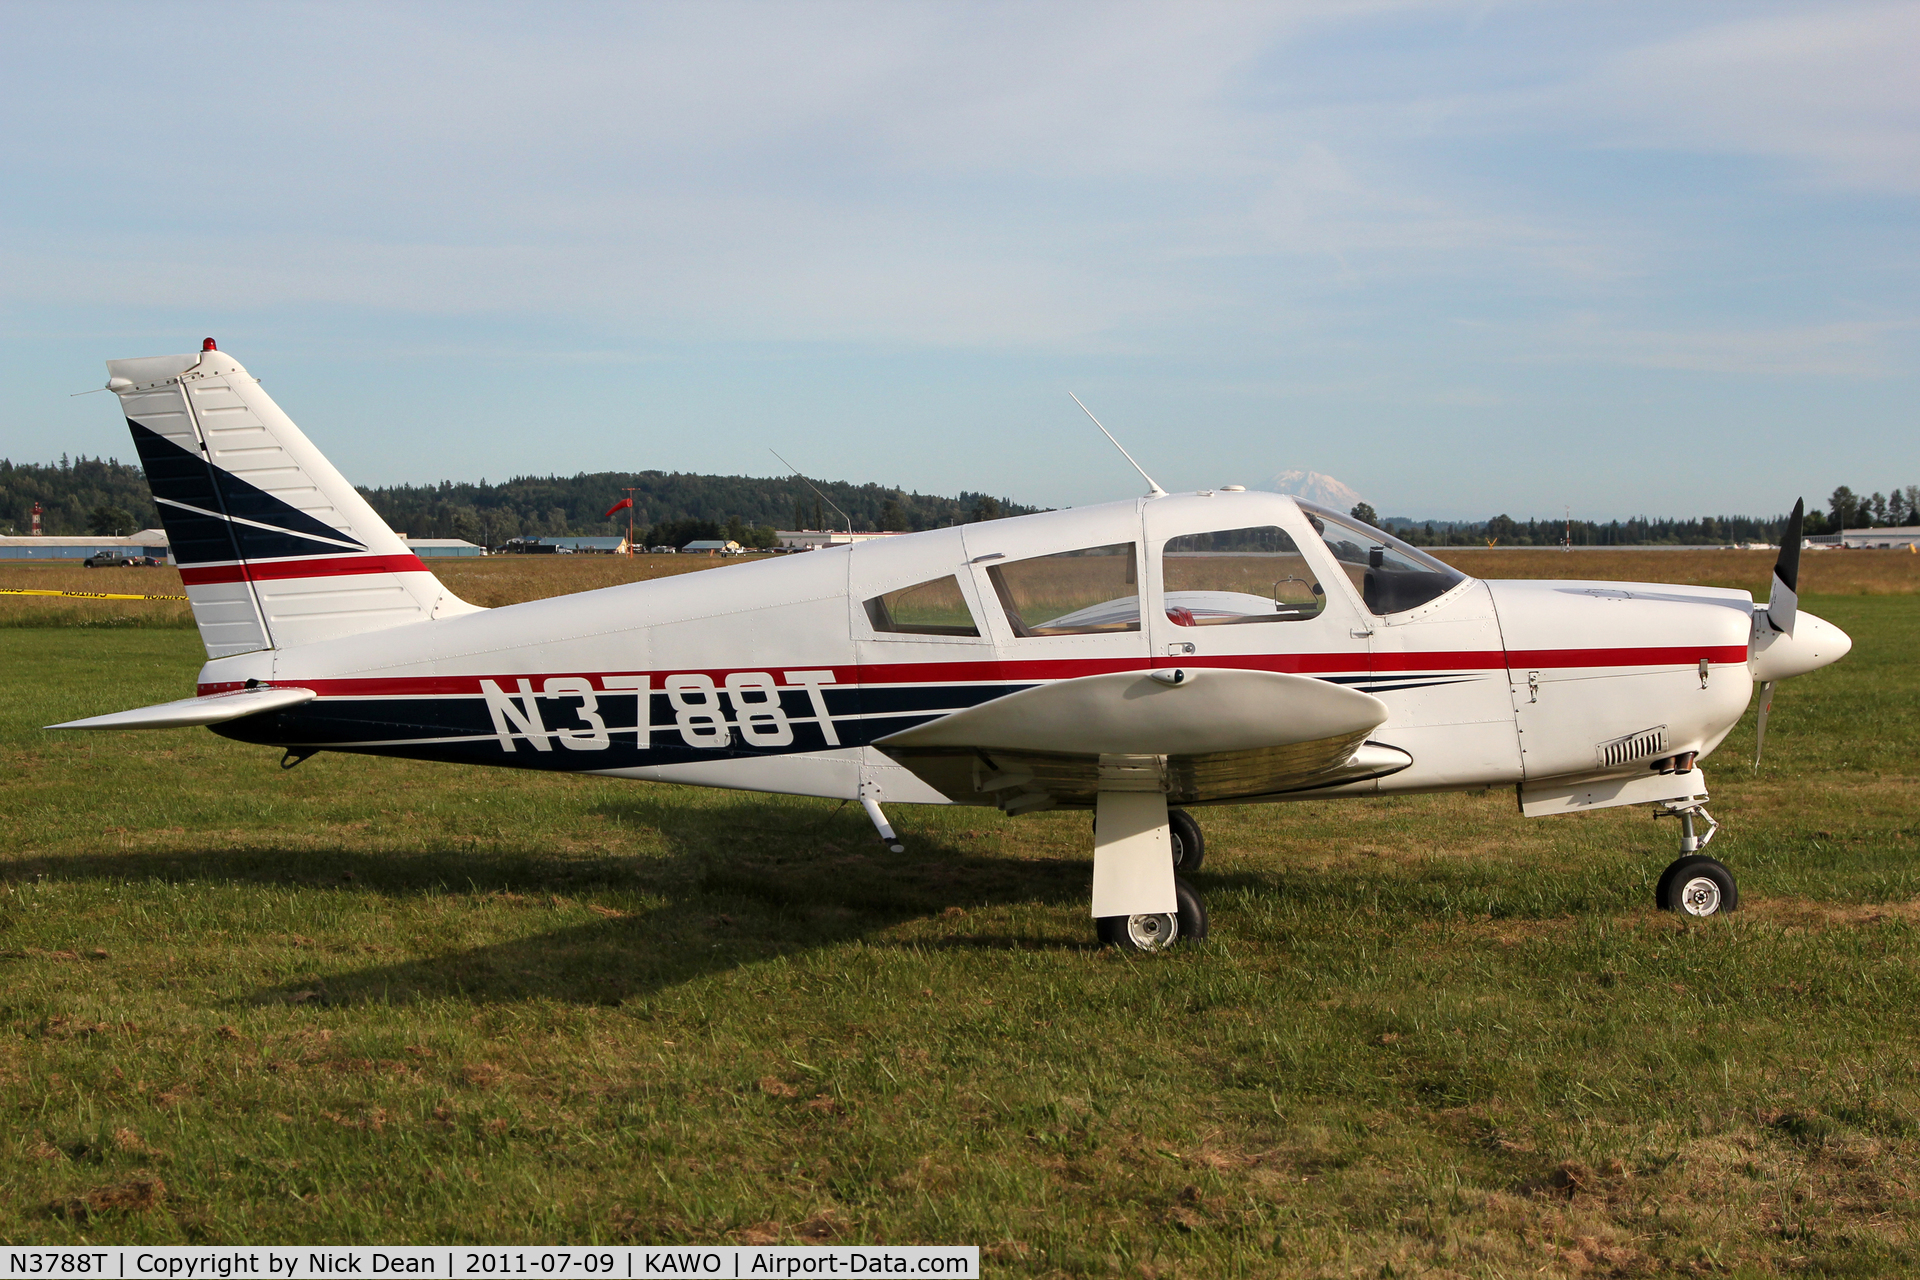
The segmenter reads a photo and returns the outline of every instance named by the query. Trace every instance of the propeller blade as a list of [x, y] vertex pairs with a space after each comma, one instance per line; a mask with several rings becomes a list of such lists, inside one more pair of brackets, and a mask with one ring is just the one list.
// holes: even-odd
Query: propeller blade
[[1756, 732], [1756, 754], [1753, 768], [1757, 771], [1760, 765], [1763, 752], [1766, 728], [1775, 686], [1775, 682], [1769, 681], [1762, 684]]
[[1782, 536], [1780, 552], [1774, 569], [1770, 596], [1766, 612], [1770, 624], [1775, 631], [1792, 636], [1797, 615], [1797, 579], [1803, 533], [1804, 499], [1798, 499]]

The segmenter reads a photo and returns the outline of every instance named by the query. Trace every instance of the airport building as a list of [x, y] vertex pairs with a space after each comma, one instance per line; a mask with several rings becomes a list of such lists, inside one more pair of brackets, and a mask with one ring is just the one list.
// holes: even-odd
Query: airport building
[[882, 531], [860, 532], [804, 530], [776, 530], [776, 537], [780, 546], [792, 550], [813, 550], [821, 547], [840, 546], [898, 536], [898, 531]]
[[1819, 535], [1807, 537], [1804, 542], [1808, 549], [1885, 549], [1911, 552], [1920, 546], [1920, 526], [1847, 530], [1837, 535]]
[[[147, 529], [126, 537], [94, 535], [82, 536], [0, 536], [0, 561], [79, 562], [101, 555], [116, 555], [131, 559], [151, 559], [171, 564], [167, 535], [161, 529]], [[487, 549], [460, 539], [425, 539], [403, 538], [408, 547], [419, 557], [483, 556]]]
[[99, 555], [118, 555], [126, 558], [167, 560], [169, 553], [165, 532], [157, 529], [149, 529], [124, 537], [96, 535], [76, 536], [0, 536], [0, 561], [80, 562]]

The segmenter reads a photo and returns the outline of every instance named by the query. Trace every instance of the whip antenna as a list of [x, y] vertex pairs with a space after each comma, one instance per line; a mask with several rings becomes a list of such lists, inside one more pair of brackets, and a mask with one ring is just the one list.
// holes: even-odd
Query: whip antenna
[[820, 497], [825, 504], [832, 509], [846, 521], [849, 541], [852, 537], [851, 519], [839, 508], [816, 486], [801, 473], [776, 450], [770, 448], [770, 452]]
[[1140, 465], [1092, 413], [1070, 390], [1069, 395], [1087, 415], [1128, 462], [1146, 480], [1150, 487], [1150, 496], [1165, 496], [1166, 492]]

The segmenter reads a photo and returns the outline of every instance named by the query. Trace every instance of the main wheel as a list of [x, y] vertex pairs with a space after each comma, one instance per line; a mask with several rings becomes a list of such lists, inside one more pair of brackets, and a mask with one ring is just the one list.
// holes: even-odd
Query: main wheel
[[1664, 871], [1656, 888], [1656, 903], [1659, 908], [1695, 918], [1706, 918], [1736, 910], [1740, 904], [1737, 883], [1730, 870], [1717, 860], [1707, 855], [1695, 854], [1679, 858]]
[[1096, 919], [1096, 931], [1101, 943], [1134, 952], [1151, 953], [1165, 951], [1181, 938], [1200, 939], [1208, 935], [1208, 919], [1203, 902], [1186, 882], [1175, 878], [1177, 912], [1103, 917]]
[[1198, 870], [1205, 856], [1205, 842], [1199, 823], [1183, 809], [1169, 809], [1168, 815], [1173, 867], [1177, 873], [1190, 873]]

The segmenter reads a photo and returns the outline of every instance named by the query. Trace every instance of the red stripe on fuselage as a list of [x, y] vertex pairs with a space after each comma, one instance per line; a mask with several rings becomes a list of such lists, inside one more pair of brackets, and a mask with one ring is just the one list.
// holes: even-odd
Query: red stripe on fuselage
[[[690, 672], [547, 672], [495, 675], [287, 680], [276, 683], [313, 690], [322, 697], [435, 696], [478, 696], [482, 679], [492, 680], [507, 692], [518, 692], [518, 680], [526, 678], [536, 691], [547, 678], [593, 678], [610, 674], [636, 675], [703, 674], [722, 686], [727, 675], [737, 671], [766, 671], [783, 681], [786, 670], [833, 670], [833, 687], [966, 684], [971, 683], [1033, 683], [1155, 667], [1226, 668], [1312, 675], [1339, 674], [1389, 676], [1401, 673], [1445, 671], [1491, 673], [1509, 670], [1693, 666], [1703, 658], [1716, 665], [1745, 664], [1748, 652], [1744, 646], [1695, 646], [1691, 647], [1525, 651], [1467, 651], [1377, 654], [1338, 653], [1226, 656], [1177, 662], [1169, 659], [1083, 659], [834, 665], [797, 662]], [[200, 685], [201, 696], [243, 687], [238, 681]]]
[[263, 581], [405, 572], [428, 572], [426, 566], [413, 554], [394, 555], [354, 555], [308, 559], [257, 561], [206, 566], [182, 566], [179, 570], [184, 584], [188, 586], [246, 581]]

